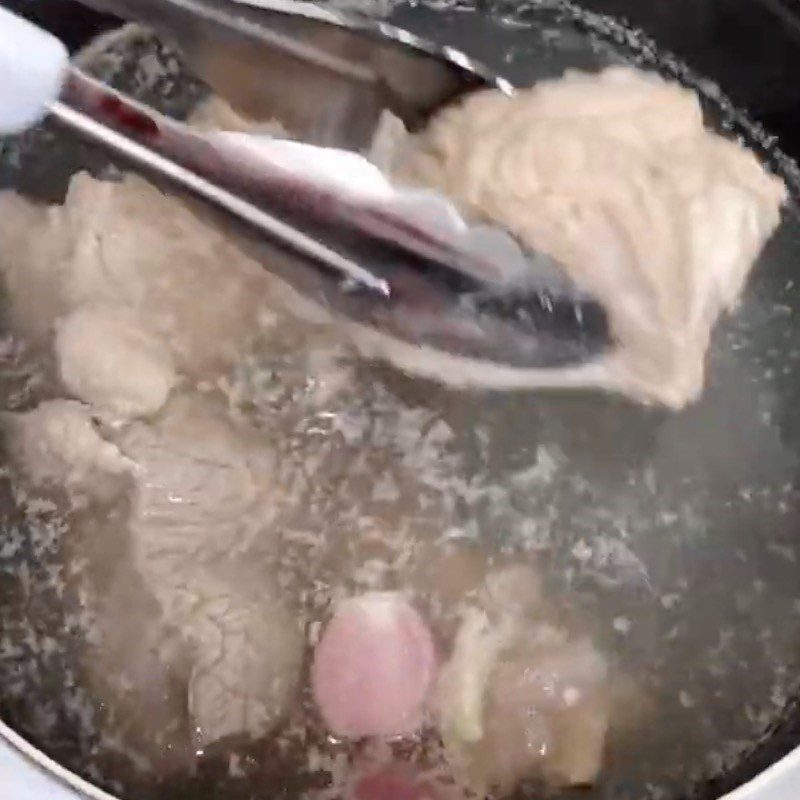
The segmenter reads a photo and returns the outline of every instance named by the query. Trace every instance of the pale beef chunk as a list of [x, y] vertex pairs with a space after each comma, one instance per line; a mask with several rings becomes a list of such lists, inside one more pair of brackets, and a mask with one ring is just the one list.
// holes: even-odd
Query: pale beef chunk
[[200, 744], [238, 733], [260, 736], [269, 731], [285, 713], [298, 683], [303, 641], [298, 623], [281, 603], [267, 565], [249, 563], [255, 543], [267, 546], [274, 535], [270, 527], [280, 506], [272, 486], [273, 462], [266, 447], [249, 429], [240, 430], [218, 410], [201, 399], [177, 398], [156, 425], [133, 424], [119, 439], [121, 451], [136, 464], [137, 474], [129, 523], [134, 563], [160, 605], [165, 619], [180, 632], [190, 650], [189, 707]]
[[[80, 530], [69, 542], [75, 557], [90, 560], [99, 580], [92, 603], [107, 652], [87, 656], [87, 669], [109, 706], [119, 699], [125, 715], [140, 719], [141, 740], [163, 739], [173, 753], [181, 749], [179, 732], [161, 734], [181, 708], [164, 701], [181, 683], [198, 747], [233, 734], [263, 735], [275, 727], [293, 700], [302, 660], [301, 621], [276, 583], [276, 519], [283, 496], [273, 483], [272, 444], [246, 423], [234, 423], [229, 408], [209, 402], [198, 388], [231, 390], [231, 373], [245, 361], [251, 341], [280, 325], [280, 332], [303, 348], [309, 326], [284, 314], [269, 272], [242, 252], [224, 231], [206, 224], [190, 207], [132, 175], [104, 183], [82, 173], [73, 178], [63, 206], [40, 207], [10, 192], [0, 193], [0, 262], [15, 324], [38, 347], [52, 347], [66, 392], [87, 402], [55, 401], [12, 421], [15, 459], [34, 485], [61, 490], [72, 505], [102, 504], [96, 515], [114, 523], [99, 523], [90, 512], [73, 522]], [[226, 111], [219, 103], [202, 108], [206, 123]]]
[[609, 711], [606, 664], [587, 640], [522, 645], [521, 652], [505, 655], [494, 669], [489, 681], [486, 711], [486, 756], [492, 763], [487, 769], [491, 782], [510, 789], [520, 780], [540, 772], [555, 784], [584, 785], [593, 783], [601, 768]]
[[558, 79], [542, 81], [511, 96], [495, 90], [480, 91], [438, 113], [429, 126], [401, 148], [393, 166], [399, 179], [440, 190], [458, 202], [468, 215], [501, 223], [531, 247], [556, 259], [580, 288], [597, 298], [609, 313], [615, 344], [608, 354], [578, 367], [543, 370], [514, 370], [498, 365], [406, 349], [396, 343], [387, 354], [407, 369], [458, 385], [473, 384], [512, 388], [597, 386], [623, 392], [640, 400], [680, 408], [700, 396], [704, 381], [704, 358], [716, 319], [735, 306], [755, 259], [778, 224], [787, 192], [781, 180], [769, 174], [745, 147], [706, 128], [699, 99], [693, 91], [648, 72], [618, 65], [594, 74], [570, 71]]
[[521, 780], [539, 776], [555, 784], [576, 785], [592, 784], [600, 771], [610, 712], [610, 679], [607, 664], [588, 639], [576, 638], [546, 622], [539, 577], [529, 568], [516, 567], [489, 574], [477, 604], [467, 606], [449, 661], [443, 667], [437, 692], [438, 720], [452, 767], [463, 782], [480, 794], [493, 788], [503, 793], [512, 790]]
[[237, 362], [249, 339], [258, 333], [261, 312], [269, 306], [270, 280], [262, 266], [244, 256], [225, 232], [205, 224], [186, 204], [169, 197], [137, 176], [127, 175], [119, 182], [98, 181], [84, 173], [72, 178], [64, 206], [38, 207], [10, 192], [0, 193], [0, 238], [4, 252], [0, 259], [15, 323], [32, 338], [48, 341], [59, 318], [79, 309], [99, 306], [117, 309], [141, 323], [141, 336], [161, 341], [177, 371], [195, 380], [213, 379]]
[[42, 403], [32, 411], [5, 415], [4, 420], [8, 443], [13, 460], [22, 469], [31, 485], [48, 490], [66, 490], [72, 503], [82, 505], [92, 500], [108, 500], [119, 494], [135, 472], [135, 464], [123, 455], [117, 447], [103, 438], [90, 407], [73, 400], [53, 400]]
[[159, 338], [148, 333], [139, 315], [123, 307], [109, 306], [86, 306], [58, 321], [55, 346], [62, 382], [72, 394], [96, 408], [101, 413], [122, 419], [155, 413], [163, 406], [177, 379], [169, 351]]

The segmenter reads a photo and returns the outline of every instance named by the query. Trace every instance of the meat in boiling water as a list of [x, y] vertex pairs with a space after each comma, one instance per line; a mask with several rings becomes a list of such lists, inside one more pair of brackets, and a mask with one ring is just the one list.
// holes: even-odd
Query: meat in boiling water
[[543, 776], [555, 784], [578, 785], [593, 783], [600, 770], [610, 711], [610, 687], [607, 663], [587, 638], [576, 638], [547, 621], [536, 573], [526, 567], [514, 567], [490, 574], [475, 602], [465, 604], [451, 657], [442, 669], [437, 696], [437, 714], [449, 759], [468, 785], [509, 791], [522, 779]]
[[[50, 379], [61, 398], [5, 418], [11, 455], [31, 488], [56, 495], [73, 525], [70, 551], [92, 563], [100, 577], [88, 590], [102, 635], [88, 668], [101, 699], [113, 707], [116, 693], [134, 696], [128, 707], [149, 742], [193, 750], [243, 737], [279, 737], [299, 721], [306, 734], [347, 740], [354, 773], [330, 777], [331, 790], [358, 800], [443, 798], [509, 790], [528, 777], [568, 786], [592, 783], [601, 771], [606, 734], [614, 718], [608, 660], [566, 621], [555, 622], [537, 572], [528, 564], [505, 568], [493, 564], [489, 536], [470, 551], [441, 561], [458, 571], [420, 590], [419, 576], [457, 513], [442, 473], [453, 468], [442, 447], [428, 460], [403, 459], [424, 436], [412, 408], [406, 423], [370, 439], [347, 427], [365, 385], [328, 370], [342, 352], [375, 355], [454, 384], [601, 386], [677, 407], [697, 397], [703, 385], [703, 360], [713, 322], [736, 303], [754, 259], [777, 224], [785, 188], [739, 145], [705, 130], [697, 98], [685, 89], [632, 69], [616, 68], [594, 75], [572, 73], [509, 98], [492, 92], [475, 94], [381, 156], [402, 180], [444, 189], [475, 218], [498, 220], [535, 248], [556, 257], [578, 284], [607, 304], [617, 347], [601, 360], [575, 369], [513, 374], [377, 337], [287, 302], [292, 294], [221, 231], [207, 226], [189, 207], [134, 176], [108, 182], [77, 174], [62, 205], [44, 208], [8, 192], [0, 195], [0, 264], [15, 330], [56, 363]], [[379, 747], [398, 737], [415, 741], [426, 765], [399, 764], [392, 752], [360, 762], [362, 740]], [[167, 724], [164, 698], [168, 692], [188, 726], [162, 742], [154, 728]], [[367, 499], [384, 514], [353, 516]], [[372, 398], [391, 395], [371, 373]], [[201, 112], [203, 128], [219, 117], [211, 104]], [[312, 760], [312, 750], [292, 763], [301, 772]], [[312, 685], [301, 686], [307, 662]]]
[[581, 288], [600, 300], [609, 312], [616, 345], [608, 354], [583, 366], [553, 370], [506, 370], [499, 366], [415, 355], [399, 345], [387, 352], [405, 368], [456, 384], [504, 387], [599, 387], [621, 392], [643, 401], [679, 408], [698, 398], [704, 385], [704, 359], [712, 329], [719, 316], [735, 307], [756, 257], [780, 221], [780, 207], [788, 195], [781, 180], [767, 173], [755, 156], [738, 143], [706, 129], [696, 93], [654, 75], [622, 66], [593, 74], [570, 71], [562, 78], [543, 82], [509, 97], [494, 91], [481, 92], [442, 112], [426, 129], [400, 149], [394, 168], [400, 178], [442, 190], [477, 218], [500, 222], [530, 246], [555, 258]]

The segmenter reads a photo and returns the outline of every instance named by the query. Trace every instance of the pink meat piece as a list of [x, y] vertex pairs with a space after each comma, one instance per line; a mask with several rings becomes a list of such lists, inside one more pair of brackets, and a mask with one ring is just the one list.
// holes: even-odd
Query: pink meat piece
[[348, 795], [348, 800], [441, 800], [442, 795], [427, 781], [422, 779], [409, 768], [397, 765], [388, 765], [378, 770], [368, 773], [358, 780], [352, 790]]
[[414, 608], [398, 593], [367, 593], [341, 603], [327, 626], [315, 651], [312, 672], [313, 691], [319, 709], [328, 727], [337, 735], [349, 737], [409, 735], [419, 728], [422, 722], [425, 701], [434, 678], [436, 667], [434, 644], [428, 627]]

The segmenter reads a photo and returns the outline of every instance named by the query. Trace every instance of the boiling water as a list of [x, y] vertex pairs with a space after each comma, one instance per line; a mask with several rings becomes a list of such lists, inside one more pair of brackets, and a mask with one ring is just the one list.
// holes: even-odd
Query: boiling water
[[[327, 394], [309, 378], [307, 356], [289, 336], [268, 342], [230, 379], [248, 419], [272, 437], [282, 468], [281, 481], [297, 495], [296, 514], [282, 522], [280, 558], [268, 557], [308, 621], [310, 637], [333, 599], [358, 589], [413, 587], [434, 615], [436, 564], [442, 554], [455, 549], [497, 561], [526, 559], [543, 575], [559, 618], [590, 632], [627, 689], [635, 714], [614, 716], [603, 778], [586, 798], [676, 798], [738, 761], [784, 713], [795, 690], [800, 637], [798, 446], [800, 331], [793, 322], [798, 303], [791, 272], [800, 252], [800, 226], [791, 214], [765, 254], [740, 311], [718, 330], [710, 358], [709, 386], [701, 403], [676, 415], [595, 394], [462, 394], [344, 359], [345, 381]], [[304, 696], [276, 738], [203, 754], [195, 770], [159, 768], [142, 745], [137, 725], [96, 692], [85, 654], [99, 643], [91, 615], [85, 611], [93, 567], [79, 536], [114, 519], [66, 520], [51, 501], [28, 496], [9, 478], [4, 485], [4, 525], [0, 548], [0, 676], [3, 717], [58, 760], [125, 796], [149, 798], [293, 797], [335, 785], [352, 753], [320, 730]], [[534, 5], [511, 14], [499, 6], [491, 21], [464, 10], [394, 9], [400, 22], [423, 31], [435, 19], [437, 34], [519, 80], [559, 74], [566, 65], [589, 68], [629, 58], [634, 40], [621, 42], [582, 33], [565, 15]], [[93, 61], [101, 76], [174, 114], [185, 115], [204, 91], [184, 74], [177, 54], [146, 36], [120, 51], [112, 47]], [[65, 177], [80, 167], [108, 170], [96, 155], [45, 132], [4, 147], [4, 181], [39, 196], [60, 197]], [[57, 391], [41, 358], [9, 337], [2, 347], [5, 408], [22, 409]], [[435, 759], [429, 738], [398, 746], [408, 758]], [[717, 105], [722, 121], [742, 128]]]

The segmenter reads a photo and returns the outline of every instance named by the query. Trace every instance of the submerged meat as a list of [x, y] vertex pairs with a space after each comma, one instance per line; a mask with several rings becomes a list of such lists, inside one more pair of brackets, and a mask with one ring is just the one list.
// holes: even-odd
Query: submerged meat
[[541, 594], [538, 578], [531, 570], [519, 567], [488, 575], [480, 606], [467, 606], [450, 659], [443, 667], [437, 691], [437, 714], [445, 745], [455, 771], [467, 785], [479, 793], [494, 788], [505, 793], [526, 777], [543, 776], [555, 783], [577, 785], [593, 783], [600, 770], [610, 710], [607, 662], [586, 639], [572, 639], [566, 632], [541, 621]]
[[71, 393], [103, 412], [122, 418], [152, 414], [162, 408], [177, 380], [170, 353], [158, 338], [148, 333], [140, 317], [123, 307], [85, 306], [58, 322], [55, 345], [62, 381]]
[[[84, 401], [57, 400], [11, 420], [13, 454], [36, 485], [61, 487], [79, 498], [121, 499], [103, 533], [126, 540], [105, 587], [103, 628], [117, 652], [106, 668], [135, 689], [145, 713], [155, 714], [172, 678], [179, 682], [196, 749], [238, 733], [261, 736], [275, 729], [297, 695], [304, 646], [301, 604], [278, 573], [283, 531], [308, 542], [314, 566], [335, 561], [360, 536], [366, 542], [376, 521], [346, 517], [354, 539], [334, 542], [325, 514], [361, 509], [361, 492], [414, 530], [407, 539], [417, 545], [432, 517], [405, 513], [417, 501], [434, 502], [414, 479], [379, 482], [366, 447], [340, 461], [329, 484], [315, 479], [340, 454], [330, 430], [357, 447], [362, 435], [321, 391], [314, 416], [270, 429], [297, 445], [297, 454], [242, 417], [229, 381], [258, 335], [275, 364], [269, 344], [290, 327], [292, 349], [309, 349], [308, 326], [285, 311], [283, 289], [255, 262], [188, 208], [135, 177], [107, 184], [79, 174], [62, 206], [45, 210], [9, 194], [0, 197], [0, 260], [16, 322], [41, 344], [52, 344], [65, 392]], [[476, 216], [498, 219], [536, 247], [558, 257], [576, 281], [609, 306], [619, 347], [608, 357], [577, 370], [507, 374], [483, 364], [441, 360], [441, 354], [413, 349], [408, 367], [446, 380], [501, 385], [601, 385], [678, 407], [701, 388], [703, 356], [715, 318], [735, 302], [753, 260], [777, 221], [784, 189], [737, 145], [705, 132], [692, 93], [625, 69], [596, 76], [572, 75], [508, 99], [488, 92], [446, 112], [408, 146], [400, 172], [420, 183], [443, 187]], [[337, 605], [314, 652], [310, 686], [324, 723], [336, 737], [403, 736], [418, 733], [431, 703], [450, 764], [471, 792], [509, 788], [531, 775], [570, 785], [591, 783], [599, 772], [610, 715], [608, 666], [593, 644], [547, 622], [540, 576], [526, 567], [490, 571], [486, 551], [434, 562], [435, 600], [448, 607], [435, 630], [444, 642], [461, 619], [447, 663], [439, 671], [429, 625], [399, 592], [363, 594]], [[352, 784], [355, 798], [438, 796], [440, 790], [409, 772], [386, 767]], [[399, 550], [390, 570], [382, 559], [392, 549], [382, 540], [368, 587], [401, 586], [410, 574]], [[293, 361], [297, 386], [280, 386], [274, 406], [294, 404], [316, 381]], [[136, 608], [147, 635], [129, 637], [117, 622], [138, 591], [149, 600]], [[265, 392], [287, 378], [278, 370], [252, 379]], [[393, 462], [393, 422], [375, 422]], [[403, 361], [402, 347], [378, 341], [378, 352]], [[445, 480], [435, 483], [436, 498], [451, 491]], [[356, 330], [356, 340], [367, 349], [375, 343]], [[124, 591], [122, 572], [135, 572]], [[313, 494], [313, 514], [302, 505]]]
[[199, 741], [204, 744], [239, 732], [259, 736], [270, 730], [286, 712], [299, 679], [302, 651], [302, 634], [296, 621], [283, 604], [263, 557], [253, 564], [249, 557], [257, 545], [268, 552], [274, 534], [272, 525], [281, 506], [271, 481], [274, 463], [265, 443], [229, 421], [220, 409], [198, 398], [179, 398], [172, 402], [156, 425], [134, 424], [120, 436], [120, 449], [137, 467], [129, 524], [134, 563], [161, 606], [165, 619], [180, 631], [191, 650], [188, 701]]
[[265, 584], [243, 588], [234, 577], [224, 581], [214, 570], [193, 576], [192, 584], [183, 587], [183, 603], [174, 598], [175, 621], [184, 623], [182, 632], [191, 647], [192, 661], [188, 690], [188, 708], [195, 727], [195, 739], [203, 745], [240, 733], [258, 737], [270, 732], [287, 713], [299, 683], [303, 640], [296, 620], [283, 606], [277, 587]]
[[495, 667], [489, 683], [484, 748], [489, 782], [508, 788], [532, 774], [541, 773], [557, 784], [584, 785], [593, 783], [600, 771], [609, 717], [608, 672], [606, 663], [587, 640], [523, 642], [518, 652], [503, 655]]
[[[498, 221], [534, 248], [556, 258], [579, 286], [600, 300], [609, 311], [617, 345], [610, 355], [585, 366], [560, 370], [508, 370], [498, 365], [412, 352], [397, 343], [388, 353], [406, 368], [454, 383], [516, 387], [597, 385], [679, 408], [702, 391], [705, 354], [715, 320], [736, 303], [755, 258], [777, 225], [786, 190], [781, 181], [765, 172], [753, 155], [738, 144], [706, 130], [697, 95], [654, 74], [615, 66], [595, 75], [574, 72], [509, 96], [493, 91], [481, 92], [442, 112], [427, 129], [404, 147], [394, 166], [400, 178], [443, 190], [476, 217]], [[389, 344], [365, 335], [368, 349]]]
[[[101, 615], [99, 627], [110, 650], [108, 657], [120, 674], [113, 682], [139, 693], [143, 707], [160, 710], [153, 692], [166, 685], [165, 669], [186, 682], [186, 700], [196, 747], [236, 734], [265, 735], [287, 713], [300, 677], [303, 648], [302, 630], [281, 596], [267, 557], [274, 548], [275, 519], [282, 506], [272, 484], [274, 461], [266, 447], [249, 429], [240, 429], [225, 414], [223, 408], [201, 398], [176, 397], [154, 425], [137, 422], [118, 430], [101, 431], [88, 406], [67, 399], [48, 402], [25, 414], [8, 415], [9, 442], [15, 460], [33, 485], [66, 490], [74, 505], [84, 506], [91, 501], [116, 501], [113, 512], [100, 516], [110, 522], [92, 534], [93, 523], [84, 529], [83, 537], [118, 535], [121, 527], [127, 528], [129, 538], [122, 555], [100, 542], [89, 541], [81, 546], [113, 560], [98, 568], [103, 586], [95, 611]], [[146, 605], [150, 596], [157, 601], [145, 624], [139, 621], [134, 639], [133, 608]], [[107, 659], [102, 655], [92, 667], [100, 670]], [[130, 587], [140, 581], [143, 588], [136, 595]], [[163, 713], [150, 712], [163, 722]], [[103, 572], [115, 575], [109, 582]]]
[[[83, 173], [73, 177], [63, 206], [39, 207], [10, 192], [0, 193], [0, 240], [4, 248], [0, 262], [16, 325], [31, 336], [47, 342], [59, 318], [88, 307], [111, 307], [125, 319], [135, 319], [146, 342], [144, 360], [153, 349], [152, 338], [161, 342], [177, 371], [194, 379], [213, 379], [234, 365], [248, 342], [260, 329], [260, 319], [270, 294], [270, 281], [262, 266], [247, 258], [223, 232], [206, 224], [185, 205], [170, 198], [140, 178], [128, 174], [119, 182], [99, 181]], [[124, 347], [133, 348], [132, 336], [124, 334]]]
[[181, 396], [173, 400], [154, 424], [134, 423], [118, 436], [119, 449], [137, 466], [137, 477], [131, 521], [136, 556], [141, 568], [153, 575], [172, 572], [182, 561], [192, 565], [247, 553], [254, 544], [274, 535], [271, 525], [281, 508], [281, 499], [273, 490], [274, 458], [266, 442], [246, 426], [239, 426], [227, 416], [224, 406], [198, 397]]
[[[268, 273], [240, 250], [222, 230], [206, 224], [196, 212], [133, 175], [113, 183], [81, 174], [72, 178], [63, 206], [40, 207], [11, 192], [0, 193], [0, 264], [14, 325], [39, 347], [52, 347], [65, 393], [87, 402], [59, 401], [10, 420], [16, 460], [35, 485], [64, 489], [71, 501], [117, 500], [112, 525], [95, 527], [89, 517], [79, 523], [86, 535], [74, 537], [77, 556], [98, 560], [94, 608], [108, 657], [91, 656], [88, 671], [110, 706], [124, 694], [127, 713], [139, 716], [150, 741], [166, 721], [165, 686], [181, 685], [195, 749], [231, 735], [263, 736], [279, 723], [293, 702], [302, 667], [303, 622], [278, 584], [275, 565], [280, 512], [292, 502], [277, 488], [271, 442], [208, 395], [215, 386], [229, 392], [231, 375], [246, 358], [251, 341], [277, 328], [302, 348], [310, 323], [287, 324]], [[225, 106], [210, 103], [201, 110], [201, 126], [217, 119]], [[90, 540], [92, 536], [120, 539], [122, 555]], [[153, 603], [144, 616], [130, 613], [135, 604]], [[168, 749], [189, 750], [173, 732]]]
[[90, 498], [107, 499], [114, 495], [135, 472], [135, 463], [123, 455], [117, 447], [102, 437], [90, 407], [73, 400], [53, 400], [42, 403], [33, 411], [7, 415], [5, 419], [9, 446], [13, 460], [19, 465], [33, 485], [50, 489], [66, 489], [74, 502]]
[[344, 800], [442, 800], [444, 794], [439, 788], [417, 775], [407, 766], [400, 764], [390, 764], [374, 770], [370, 771], [357, 780]]
[[335, 734], [348, 737], [408, 735], [414, 732], [422, 723], [424, 704], [435, 673], [436, 661], [431, 633], [415, 609], [400, 595], [392, 593], [373, 593], [350, 599], [339, 605], [315, 650], [312, 677], [314, 696], [325, 722]]

